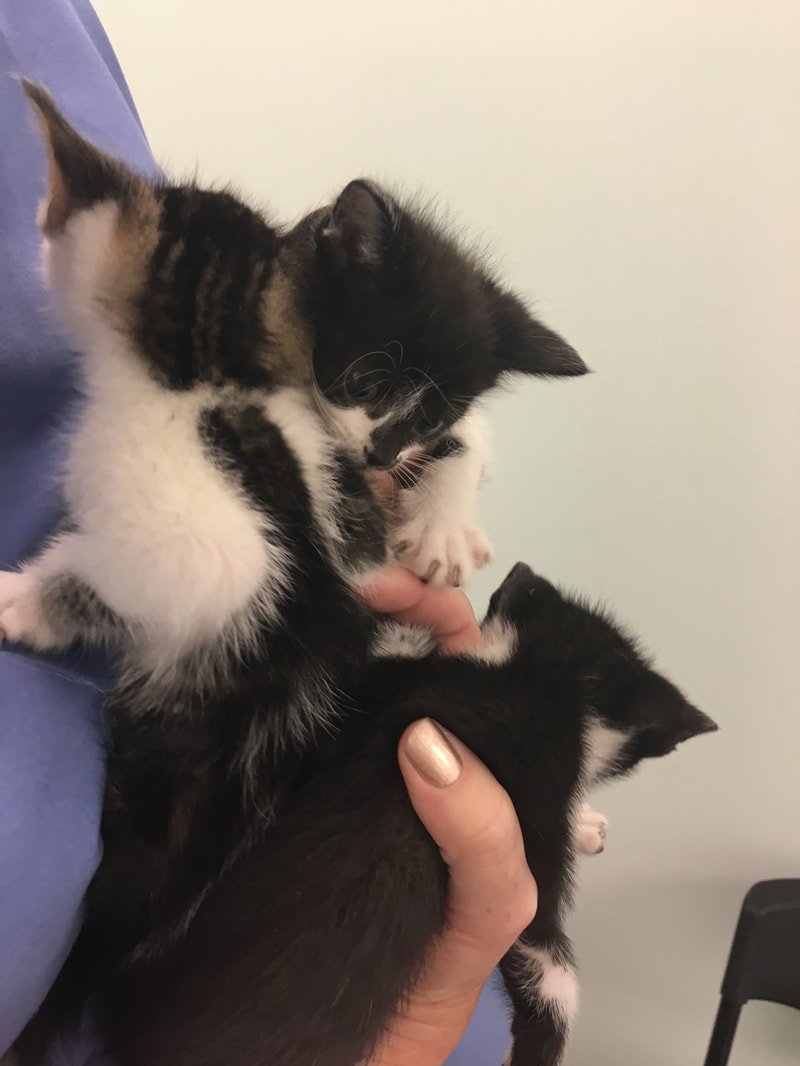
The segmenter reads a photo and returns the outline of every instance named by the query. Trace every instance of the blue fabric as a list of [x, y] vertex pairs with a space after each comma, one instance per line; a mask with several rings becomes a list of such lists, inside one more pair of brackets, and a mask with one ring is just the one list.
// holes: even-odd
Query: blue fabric
[[[89, 2], [82, 0], [7, 0], [0, 7], [0, 515], [0, 568], [9, 568], [30, 553], [58, 518], [59, 499], [53, 483], [63, 449], [63, 431], [75, 402], [75, 357], [59, 331], [40, 278], [36, 207], [46, 185], [45, 156], [28, 103], [13, 75], [23, 75], [48, 87], [66, 114], [81, 132], [146, 175], [158, 172], [115, 55]], [[10, 1045], [47, 992], [78, 931], [84, 894], [100, 857], [99, 822], [104, 766], [101, 704], [108, 668], [100, 659], [77, 655], [56, 660], [0, 649], [0, 1054]], [[448, 1061], [448, 1066], [501, 1061], [508, 1038], [506, 1009], [491, 983], [486, 989], [465, 1038]], [[53, 1061], [56, 1066], [83, 1066], [89, 1046], [60, 1047]]]
[[500, 1066], [511, 1043], [510, 1028], [510, 1003], [504, 992], [502, 981], [498, 970], [487, 983], [468, 1027], [457, 1047], [446, 1061], [446, 1066]]
[[[46, 156], [29, 106], [14, 75], [23, 75], [48, 85], [69, 117], [87, 135], [146, 173], [156, 170], [124, 79], [94, 12], [84, 0], [21, 0], [0, 5], [0, 476], [0, 567], [9, 567], [31, 551], [57, 518], [58, 496], [52, 485], [63, 446], [60, 434], [74, 399], [74, 359], [50, 314], [40, 277], [36, 207], [46, 185]], [[104, 765], [100, 712], [105, 667], [99, 660], [77, 656], [56, 662], [3, 649], [0, 653], [0, 1053], [10, 1044], [42, 999], [64, 959], [78, 929], [84, 892], [99, 859], [99, 817]], [[77, 1048], [73, 1063], [84, 1061]]]

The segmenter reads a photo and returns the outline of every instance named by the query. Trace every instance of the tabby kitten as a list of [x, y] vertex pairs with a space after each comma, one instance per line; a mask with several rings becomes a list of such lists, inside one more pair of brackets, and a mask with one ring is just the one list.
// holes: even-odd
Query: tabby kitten
[[665, 755], [684, 740], [717, 727], [652, 666], [606, 616], [563, 594], [519, 563], [493, 597], [483, 627], [485, 646], [474, 654], [445, 659], [434, 652], [427, 634], [388, 623], [377, 633], [375, 656], [355, 693], [355, 713], [347, 714], [329, 750], [318, 750], [288, 797], [273, 828], [210, 890], [185, 938], [154, 966], [130, 966], [107, 987], [106, 1045], [118, 1066], [354, 1066], [365, 1063], [416, 981], [430, 946], [443, 929], [447, 876], [439, 851], [413, 812], [397, 763], [397, 742], [408, 724], [425, 714], [447, 727], [478, 755], [507, 790], [519, 817], [528, 860], [539, 885], [538, 913], [500, 965], [513, 1010], [511, 1066], [558, 1066], [579, 999], [572, 949], [562, 926], [570, 899], [580, 799], [596, 784], [629, 773], [641, 759]]
[[[506, 372], [579, 373], [580, 359], [430, 224], [361, 181], [348, 185], [333, 207], [315, 212], [285, 233], [227, 193], [146, 181], [81, 138], [39, 86], [23, 83], [43, 128], [49, 163], [49, 192], [40, 212], [46, 275], [80, 348], [86, 400], [75, 425], [64, 480], [67, 513], [61, 529], [20, 572], [0, 574], [0, 629], [8, 640], [43, 650], [64, 648], [76, 641], [108, 645], [120, 653], [119, 678], [109, 699], [112, 736], [102, 827], [105, 854], [88, 896], [85, 928], [41, 1014], [26, 1036], [30, 1057], [58, 1020], [79, 1010], [88, 987], [102, 982], [123, 961], [154, 959], [186, 929], [211, 884], [263, 835], [305, 752], [335, 726], [360, 675], [376, 623], [354, 589], [386, 561], [386, 518], [364, 478], [364, 464], [417, 442], [456, 472], [472, 400]], [[353, 397], [353, 373], [389, 373], [374, 398]], [[420, 409], [437, 427], [421, 427]]]

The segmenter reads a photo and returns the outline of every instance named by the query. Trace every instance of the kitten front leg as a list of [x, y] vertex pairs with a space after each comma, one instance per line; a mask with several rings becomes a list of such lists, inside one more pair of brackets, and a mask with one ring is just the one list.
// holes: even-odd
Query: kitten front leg
[[74, 571], [72, 562], [79, 533], [67, 532], [57, 536], [37, 557], [17, 571], [0, 571], [0, 639], [22, 644], [38, 651], [64, 650], [79, 639], [92, 644], [107, 643], [124, 629], [121, 621]]
[[513, 1043], [503, 1066], [560, 1066], [571, 1026], [577, 1011], [579, 990], [569, 938], [559, 931], [544, 941], [535, 940], [527, 930], [502, 960], [501, 969], [506, 987], [513, 1006], [512, 1033]]
[[34, 566], [19, 572], [0, 572], [0, 639], [15, 643], [21, 643], [40, 651], [65, 647], [72, 641], [62, 642], [48, 622], [42, 601], [42, 587]]
[[573, 836], [573, 845], [576, 853], [587, 855], [599, 854], [604, 850], [608, 824], [608, 820], [588, 804], [584, 803], [579, 809], [575, 822]]
[[390, 547], [397, 561], [433, 585], [463, 585], [468, 583], [474, 571], [491, 561], [493, 553], [488, 540], [477, 523], [477, 495], [488, 453], [485, 429], [480, 415], [471, 413], [456, 423], [425, 466], [415, 487], [401, 490], [400, 521], [390, 540]]

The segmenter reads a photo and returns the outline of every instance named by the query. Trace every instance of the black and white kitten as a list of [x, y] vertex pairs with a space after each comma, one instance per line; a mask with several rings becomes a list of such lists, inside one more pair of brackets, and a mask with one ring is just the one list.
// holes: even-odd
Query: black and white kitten
[[[362, 670], [376, 623], [353, 589], [385, 562], [385, 516], [363, 476], [365, 461], [423, 440], [432, 457], [440, 444], [449, 455], [425, 469], [457, 463], [458, 435], [474, 398], [506, 372], [579, 373], [585, 369], [575, 353], [430, 225], [360, 182], [349, 185], [337, 202], [284, 233], [229, 194], [143, 180], [80, 137], [41, 88], [24, 83], [43, 128], [50, 163], [49, 192], [40, 212], [46, 273], [79, 345], [87, 400], [76, 422], [64, 478], [67, 513], [62, 527], [40, 554], [15, 573], [0, 573], [0, 629], [7, 639], [48, 651], [80, 641], [107, 644], [120, 652], [120, 676], [108, 702], [113, 728], [103, 819], [104, 858], [89, 893], [86, 926], [44, 1013], [70, 997], [77, 1008], [88, 984], [126, 959], [154, 957], [185, 929], [209, 887], [264, 832], [307, 749], [334, 727]], [[382, 351], [399, 371], [373, 398], [353, 401], [350, 364]], [[357, 416], [370, 434], [351, 429]]]
[[474, 570], [491, 560], [491, 548], [476, 519], [478, 487], [487, 458], [487, 435], [475, 402], [509, 372], [564, 377], [584, 374], [587, 368], [574, 349], [525, 311], [517, 298], [502, 289], [473, 259], [462, 254], [423, 212], [409, 210], [373, 184], [358, 180], [346, 188], [330, 212], [312, 216], [300, 227], [309, 226], [326, 269], [323, 285], [316, 285], [304, 305], [305, 316], [315, 322], [313, 366], [324, 411], [337, 432], [371, 471], [393, 471], [395, 490], [390, 511], [389, 547], [397, 560], [433, 584], [467, 584]]
[[657, 671], [607, 616], [562, 593], [519, 563], [493, 597], [482, 628], [486, 644], [481, 652], [450, 659], [437, 655], [425, 634], [387, 623], [377, 637], [375, 655], [332, 747], [317, 754], [289, 796], [274, 827], [209, 891], [185, 937], [155, 965], [130, 965], [106, 987], [108, 1049], [118, 1066], [354, 1066], [365, 1063], [420, 974], [428, 949], [443, 929], [447, 877], [440, 853], [412, 810], [397, 764], [397, 744], [404, 729], [420, 716], [430, 716], [467, 743], [506, 788], [519, 816], [528, 860], [540, 890], [536, 917], [500, 964], [513, 1009], [511, 1066], [556, 1066], [561, 1060], [579, 998], [573, 955], [563, 924], [571, 893], [576, 828], [583, 796], [596, 784], [630, 772], [642, 758], [666, 755], [685, 739], [717, 728]]

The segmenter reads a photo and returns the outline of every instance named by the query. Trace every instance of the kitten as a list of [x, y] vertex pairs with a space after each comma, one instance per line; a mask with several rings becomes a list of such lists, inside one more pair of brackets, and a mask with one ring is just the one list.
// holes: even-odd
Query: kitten
[[[474, 570], [491, 560], [491, 548], [476, 519], [477, 493], [487, 455], [486, 433], [474, 403], [509, 372], [566, 377], [584, 374], [587, 368], [576, 352], [557, 335], [525, 312], [517, 299], [500, 288], [475, 261], [460, 253], [424, 214], [411, 212], [373, 184], [358, 180], [345, 189], [322, 228], [322, 238], [341, 237], [335, 244], [322, 243], [323, 257], [332, 271], [304, 308], [317, 325], [313, 356], [315, 378], [329, 422], [372, 471], [393, 471], [395, 487], [390, 547], [396, 559], [433, 584], [467, 584]], [[343, 246], [349, 250], [349, 263], [343, 259]]]
[[185, 938], [155, 966], [132, 965], [107, 987], [109, 1050], [118, 1066], [354, 1066], [366, 1062], [422, 969], [426, 952], [443, 929], [447, 876], [439, 851], [411, 809], [395, 753], [400, 736], [409, 723], [426, 714], [449, 729], [478, 755], [507, 790], [519, 817], [529, 863], [539, 885], [539, 912], [500, 964], [513, 1009], [511, 1066], [556, 1066], [561, 1060], [579, 997], [572, 949], [562, 926], [571, 895], [576, 822], [582, 797], [593, 785], [629, 773], [642, 758], [664, 756], [682, 741], [717, 727], [659, 673], [605, 615], [564, 594], [519, 563], [494, 595], [482, 628], [486, 646], [477, 653], [449, 659], [436, 654], [424, 633], [386, 624], [376, 639], [375, 656], [358, 690], [354, 713], [348, 714], [330, 748], [314, 756], [269, 833], [209, 892]]
[[[386, 561], [386, 517], [364, 478], [364, 464], [421, 441], [434, 466], [456, 470], [473, 400], [507, 372], [582, 373], [579, 357], [431, 225], [363, 182], [350, 183], [336, 202], [283, 233], [228, 193], [146, 181], [78, 136], [42, 89], [24, 82], [43, 129], [50, 164], [48, 196], [40, 211], [46, 274], [80, 348], [87, 401], [76, 422], [64, 478], [67, 515], [52, 541], [18, 573], [0, 573], [0, 629], [8, 639], [42, 650], [63, 649], [77, 640], [114, 647], [120, 655], [119, 678], [108, 701], [113, 730], [102, 826], [105, 855], [88, 896], [86, 926], [41, 1017], [78, 1008], [88, 985], [125, 959], [154, 957], [186, 928], [210, 885], [265, 831], [306, 750], [334, 727], [362, 670], [376, 622], [354, 589]], [[354, 398], [354, 373], [384, 373], [379, 395]]]

